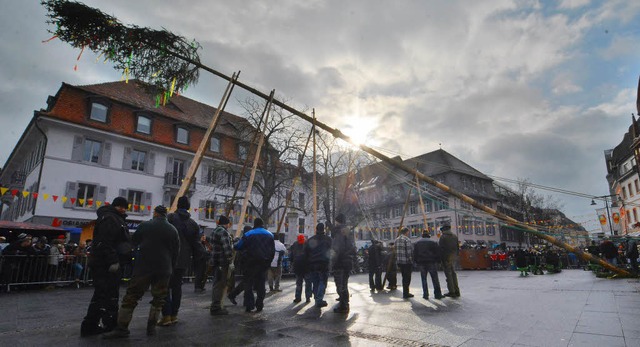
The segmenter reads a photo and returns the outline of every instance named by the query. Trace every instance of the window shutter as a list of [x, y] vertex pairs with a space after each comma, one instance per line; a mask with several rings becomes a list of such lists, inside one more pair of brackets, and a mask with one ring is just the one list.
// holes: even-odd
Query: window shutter
[[154, 174], [155, 158], [155, 152], [153, 152], [149, 151], [147, 157], [147, 162], [145, 166], [146, 173], [150, 174]]
[[132, 148], [130, 147], [125, 147], [124, 151], [122, 168], [125, 170], [130, 170], [131, 168], [132, 161], [131, 160]]
[[119, 195], [117, 196], [121, 197], [125, 197], [123, 198], [128, 199], [127, 194], [127, 190], [125, 189], [119, 189]]
[[165, 192], [163, 196], [163, 206], [169, 206], [170, 201], [169, 203], [170, 196], [169, 192]]
[[226, 173], [224, 170], [218, 169], [215, 176], [216, 176], [215, 181], [216, 185], [221, 186], [225, 186], [226, 184]]
[[83, 159], [83, 150], [84, 138], [81, 136], [75, 136], [74, 139], [72, 152], [71, 156], [71, 160], [76, 161], [82, 161]]
[[73, 207], [72, 203], [71, 202], [71, 198], [76, 198], [77, 196], [77, 186], [76, 182], [68, 182], [66, 183], [66, 187], [65, 196], [67, 197], [67, 201], [63, 204], [65, 208], [69, 208]]
[[172, 173], [173, 169], [174, 158], [172, 157], [167, 157], [166, 166], [166, 173]]
[[104, 142], [104, 144], [101, 159], [101, 164], [104, 166], [110, 166], [111, 150], [112, 146], [110, 142]]
[[150, 211], [153, 207], [153, 205], [151, 209], [147, 208], [146, 207], [147, 206], [152, 205], [152, 195], [153, 194], [148, 192], [143, 194], [143, 200], [142, 204], [145, 205], [145, 210], [144, 209], [143, 214], [148, 215], [150, 214]]
[[[95, 200], [97, 201], [101, 201], [103, 205], [106, 201], [106, 195], [107, 187], [105, 186], [99, 186], [98, 190], [98, 194]], [[95, 209], [96, 208], [96, 204], [95, 201], [93, 205]]]
[[204, 200], [199, 200], [199, 217], [197, 217], [201, 220], [204, 220], [206, 216], [206, 214], [204, 210], [206, 206], [206, 204]]

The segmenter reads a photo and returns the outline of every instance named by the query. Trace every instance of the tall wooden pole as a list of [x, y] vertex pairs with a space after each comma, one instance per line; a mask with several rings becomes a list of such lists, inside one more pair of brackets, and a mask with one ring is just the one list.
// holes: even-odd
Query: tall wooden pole
[[265, 116], [263, 130], [259, 136], [258, 144], [254, 158], [253, 165], [245, 195], [240, 213], [240, 218], [237, 227], [236, 234], [236, 238], [239, 238], [242, 234], [243, 227], [246, 211], [250, 197], [254, 179], [260, 157], [261, 150], [264, 143], [265, 137], [264, 135], [266, 131], [269, 116], [272, 106], [272, 102], [275, 92], [273, 89], [267, 103], [267, 111]]
[[196, 172], [202, 160], [205, 151], [209, 146], [213, 132], [218, 122], [220, 114], [224, 109], [229, 98], [235, 82], [236, 82], [240, 72], [234, 73], [229, 81], [219, 105], [199, 146], [190, 165], [185, 178], [184, 178], [176, 196], [171, 205], [170, 211], [176, 211], [177, 207], [178, 198], [185, 195], [191, 185]]
[[312, 129], [313, 133], [313, 159], [312, 163], [313, 177], [312, 187], [313, 203], [313, 220], [312, 231], [315, 231], [315, 228], [318, 223], [318, 219], [317, 212], [318, 211], [317, 204], [317, 189], [316, 166], [316, 145], [317, 147], [316, 140], [316, 130], [315, 123], [316, 119], [315, 112], [314, 108], [312, 112], [313, 114], [313, 119], [314, 121]]
[[[403, 212], [398, 229], [398, 234], [403, 227], [405, 218], [412, 189], [411, 184], [409, 184], [409, 189], [403, 208]], [[387, 266], [387, 270], [385, 273], [382, 283], [383, 288], [387, 280], [387, 275], [391, 270], [395, 261], [396, 253], [396, 248], [394, 247], [390, 258]], [[393, 228], [391, 228], [392, 236], [392, 240], [394, 237], [393, 233], [394, 233]]]
[[428, 230], [428, 224], [427, 219], [425, 206], [422, 197], [422, 195], [420, 183], [416, 175], [416, 186], [419, 198], [419, 203], [420, 203], [423, 220], [423, 223], [425, 230]]

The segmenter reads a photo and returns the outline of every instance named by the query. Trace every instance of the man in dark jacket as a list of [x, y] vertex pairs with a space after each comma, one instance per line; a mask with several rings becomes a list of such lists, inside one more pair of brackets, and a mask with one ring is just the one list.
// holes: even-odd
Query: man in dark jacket
[[121, 273], [120, 268], [121, 262], [131, 259], [131, 244], [128, 226], [125, 221], [127, 216], [125, 212], [128, 207], [128, 201], [122, 197], [116, 197], [111, 204], [97, 208], [97, 218], [94, 228], [91, 252], [88, 259], [89, 266], [93, 280], [94, 293], [81, 326], [81, 336], [88, 336], [110, 331], [115, 328], [118, 314], [119, 286]]
[[613, 243], [608, 237], [605, 237], [603, 241], [600, 245], [600, 252], [607, 262], [613, 265], [617, 265], [617, 260], [618, 252], [617, 248]]
[[229, 271], [233, 271], [233, 265], [231, 262], [233, 253], [231, 237], [227, 229], [231, 227], [231, 221], [226, 216], [222, 215], [218, 218], [216, 229], [211, 233], [210, 241], [213, 246], [213, 277], [212, 300], [210, 311], [210, 315], [227, 315], [228, 311], [222, 307], [222, 302], [224, 291], [227, 286], [227, 282]]
[[430, 239], [430, 233], [423, 230], [422, 237], [414, 246], [414, 260], [419, 267], [421, 276], [423, 292], [423, 298], [428, 300], [429, 296], [427, 277], [427, 273], [430, 275], [434, 290], [434, 297], [437, 299], [441, 299], [444, 297], [441, 292], [441, 288], [438, 276], [438, 264], [441, 258], [441, 252], [438, 243]]
[[382, 283], [382, 272], [383, 262], [382, 247], [380, 241], [376, 240], [372, 240], [372, 244], [368, 249], [369, 285], [372, 292], [376, 290], [381, 291], [383, 290]]
[[344, 214], [340, 213], [336, 218], [336, 224], [332, 231], [331, 263], [337, 292], [339, 296], [339, 306], [333, 309], [335, 313], [349, 313], [349, 301], [348, 280], [352, 269], [356, 251], [354, 238], [345, 225], [346, 221]]
[[180, 244], [179, 255], [171, 276], [168, 293], [162, 312], [163, 317], [157, 324], [161, 326], [167, 326], [176, 324], [178, 320], [177, 316], [181, 304], [182, 292], [182, 283], [184, 275], [192, 261], [192, 255], [194, 258], [202, 256], [198, 253], [202, 251], [199, 240], [199, 226], [191, 217], [188, 211], [190, 207], [190, 203], [187, 197], [183, 196], [178, 199], [176, 212], [167, 215], [167, 220], [177, 229], [180, 240]]
[[132, 238], [134, 246], [138, 246], [139, 250], [131, 279], [118, 314], [117, 327], [109, 333], [102, 335], [107, 339], [129, 337], [128, 327], [131, 321], [133, 312], [139, 301], [149, 287], [151, 287], [152, 300], [147, 323], [147, 335], [154, 335], [158, 316], [165, 302], [168, 290], [168, 285], [179, 254], [180, 246], [180, 240], [176, 228], [167, 221], [167, 209], [163, 206], [157, 206], [154, 210], [153, 219], [142, 223], [138, 227]]
[[[264, 221], [260, 218], [254, 219], [254, 229], [244, 234], [234, 248], [243, 252], [244, 266], [244, 283], [245, 287], [244, 294], [244, 304], [246, 312], [252, 312], [255, 308], [256, 312], [261, 312], [264, 305], [265, 289], [266, 273], [275, 254], [274, 235], [264, 228]], [[253, 290], [256, 289], [256, 297], [254, 298]]]
[[324, 224], [320, 223], [316, 226], [316, 234], [309, 239], [305, 244], [304, 249], [307, 266], [309, 273], [310, 280], [312, 284], [312, 290], [315, 301], [315, 306], [319, 308], [324, 307], [328, 305], [324, 298], [326, 288], [328, 279], [328, 273], [330, 262], [330, 255], [332, 243], [332, 239], [325, 234], [325, 229]]
[[625, 256], [629, 259], [631, 268], [631, 273], [636, 276], [638, 275], [638, 261], [639, 255], [637, 241], [627, 235], [626, 241], [626, 245]]
[[456, 261], [458, 254], [458, 237], [451, 232], [451, 226], [448, 224], [444, 224], [441, 228], [442, 234], [440, 238], [439, 243], [442, 253], [442, 264], [446, 279], [448, 291], [444, 296], [453, 297], [460, 297], [460, 292], [457, 277], [455, 270]]
[[296, 277], [296, 285], [294, 303], [299, 303], [301, 301], [303, 281], [305, 288], [305, 294], [306, 302], [309, 303], [312, 295], [312, 286], [309, 275], [304, 251], [305, 237], [303, 234], [298, 234], [297, 241], [290, 247], [289, 252], [290, 259], [292, 259], [293, 265], [293, 271]]

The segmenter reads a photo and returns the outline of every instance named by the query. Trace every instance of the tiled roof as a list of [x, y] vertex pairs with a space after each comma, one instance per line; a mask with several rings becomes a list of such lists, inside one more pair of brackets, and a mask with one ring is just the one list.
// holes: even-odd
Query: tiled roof
[[[205, 104], [188, 98], [181, 95], [174, 94], [166, 104], [156, 107], [156, 95], [152, 86], [138, 80], [129, 80], [128, 82], [122, 81], [80, 86], [72, 86], [91, 93], [109, 98], [122, 103], [130, 105], [144, 111], [162, 115], [180, 122], [188, 123], [203, 128], [208, 128], [210, 121], [215, 113], [217, 108]], [[236, 129], [242, 129], [248, 127], [252, 128], [247, 119], [222, 111], [219, 125], [216, 129], [216, 133], [224, 133], [231, 136], [238, 136], [238, 132], [223, 125], [230, 125]]]
[[449, 153], [442, 149], [437, 150], [406, 160], [405, 164], [414, 167], [418, 164], [418, 170], [422, 173], [430, 177], [450, 171], [460, 172], [483, 179], [492, 180], [492, 179], [482, 173]]

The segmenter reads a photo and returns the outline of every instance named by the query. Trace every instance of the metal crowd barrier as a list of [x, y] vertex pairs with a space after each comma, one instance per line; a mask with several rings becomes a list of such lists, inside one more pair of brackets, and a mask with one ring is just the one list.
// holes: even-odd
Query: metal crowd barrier
[[90, 280], [90, 273], [87, 263], [87, 256], [61, 255], [41, 255], [37, 256], [23, 255], [4, 255], [0, 257], [0, 287], [9, 292], [12, 287], [21, 287], [28, 288], [46, 285], [67, 285], [74, 284], [79, 287], [82, 284], [87, 284]]

